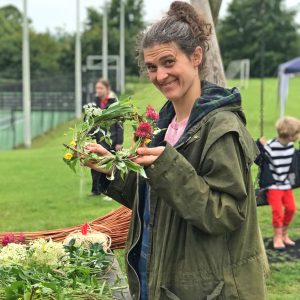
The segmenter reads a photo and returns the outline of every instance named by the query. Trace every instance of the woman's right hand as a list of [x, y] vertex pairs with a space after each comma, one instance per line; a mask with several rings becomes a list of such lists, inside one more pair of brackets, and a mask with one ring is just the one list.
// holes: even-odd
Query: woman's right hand
[[[85, 148], [86, 151], [94, 153], [102, 157], [104, 157], [113, 156], [111, 152], [106, 149], [102, 146], [98, 144], [92, 143], [88, 144], [86, 144], [84, 148]], [[99, 172], [104, 173], [110, 175], [111, 173], [112, 172], [108, 170], [103, 168], [99, 168], [95, 162], [96, 161], [85, 161], [84, 165]]]

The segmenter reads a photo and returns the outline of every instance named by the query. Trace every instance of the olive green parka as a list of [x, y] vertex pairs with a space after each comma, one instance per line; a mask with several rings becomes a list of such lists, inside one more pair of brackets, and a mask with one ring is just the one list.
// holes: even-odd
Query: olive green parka
[[[148, 300], [169, 299], [177, 300], [228, 299], [262, 300], [266, 299], [265, 277], [268, 267], [257, 218], [256, 205], [250, 167], [257, 154], [257, 149], [245, 126], [245, 118], [240, 105], [240, 96], [236, 89], [228, 90], [203, 81], [201, 96], [194, 105], [185, 133], [175, 146], [165, 145], [165, 150], [153, 164], [146, 168], [147, 180], [130, 173], [124, 181], [118, 177], [109, 185], [107, 193], [119, 202], [132, 209], [132, 214], [126, 249], [126, 258], [130, 291], [133, 299], [139, 299], [139, 280], [136, 273], [137, 257], [135, 248], [140, 238], [142, 213], [140, 209], [146, 180], [150, 186], [150, 228], [149, 251], [147, 259]], [[174, 115], [173, 105], [168, 101], [159, 114], [161, 123], [167, 125]], [[155, 146], [162, 140], [163, 136], [154, 141]]]

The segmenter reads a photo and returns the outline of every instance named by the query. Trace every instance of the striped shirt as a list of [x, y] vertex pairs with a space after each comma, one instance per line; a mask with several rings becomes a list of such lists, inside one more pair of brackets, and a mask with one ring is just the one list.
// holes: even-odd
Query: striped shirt
[[273, 177], [276, 183], [268, 188], [269, 189], [286, 190], [291, 189], [291, 185], [288, 176], [292, 162], [293, 155], [295, 151], [295, 149], [292, 142], [285, 145], [281, 144], [277, 139], [269, 140], [265, 146], [265, 150], [270, 161], [269, 165]]

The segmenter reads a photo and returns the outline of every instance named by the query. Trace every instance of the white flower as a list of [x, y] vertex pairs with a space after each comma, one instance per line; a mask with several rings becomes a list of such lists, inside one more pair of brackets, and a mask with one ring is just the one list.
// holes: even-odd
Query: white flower
[[57, 267], [65, 264], [70, 259], [64, 248], [63, 244], [59, 242], [53, 242], [50, 238], [49, 242], [44, 239], [38, 239], [30, 242], [29, 255], [29, 264], [46, 265], [52, 267]]
[[18, 264], [23, 264], [26, 260], [26, 245], [22, 244], [9, 243], [9, 244], [1, 249], [0, 250], [0, 265], [3, 266], [8, 266]]
[[102, 114], [102, 110], [101, 108], [97, 108], [94, 103], [91, 103], [87, 104], [83, 106], [85, 114], [88, 116], [93, 116], [91, 117], [97, 116], [101, 116]]

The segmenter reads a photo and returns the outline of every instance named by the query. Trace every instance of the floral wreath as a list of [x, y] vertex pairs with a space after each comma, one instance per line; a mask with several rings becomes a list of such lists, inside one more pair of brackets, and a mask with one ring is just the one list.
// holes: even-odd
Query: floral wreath
[[[138, 147], [148, 144], [154, 135], [158, 134], [162, 130], [157, 127], [157, 123], [159, 116], [152, 106], [148, 105], [144, 114], [139, 114], [137, 107], [135, 107], [130, 99], [121, 100], [112, 104], [106, 109], [97, 108], [94, 104], [88, 104], [83, 106], [85, 116], [82, 122], [76, 124], [74, 128], [70, 128], [73, 138], [69, 144], [63, 144], [66, 148], [63, 160], [76, 174], [76, 166], [79, 161], [82, 167], [88, 161], [94, 162], [97, 166], [111, 171], [111, 175], [106, 178], [113, 180], [115, 176], [115, 173], [118, 169], [123, 180], [128, 171], [133, 171], [146, 178], [147, 177], [143, 167], [132, 160], [137, 157], [136, 151]], [[124, 124], [125, 121], [132, 121], [134, 132], [134, 146], [129, 149], [123, 149], [116, 151], [111, 151], [113, 155], [101, 157], [84, 149], [87, 143], [96, 143], [93, 137], [94, 134], [99, 132], [101, 135], [101, 140], [111, 146], [112, 142], [110, 136], [110, 126], [117, 122]]]

